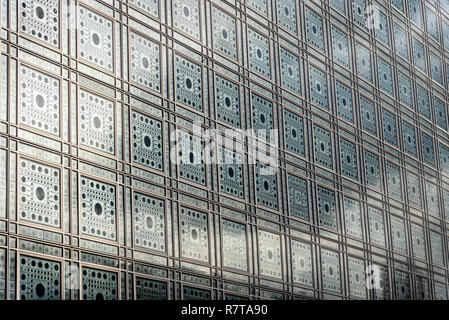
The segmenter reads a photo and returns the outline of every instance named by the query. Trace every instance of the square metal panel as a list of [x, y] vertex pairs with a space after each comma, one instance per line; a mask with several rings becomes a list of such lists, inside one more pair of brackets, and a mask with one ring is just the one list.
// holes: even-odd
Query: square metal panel
[[308, 191], [307, 182], [306, 180], [296, 176], [288, 174], [288, 190], [290, 215], [295, 217], [309, 221]]
[[173, 12], [174, 14], [173, 21], [175, 28], [189, 35], [190, 36], [199, 40], [201, 36], [200, 33], [200, 9], [198, 0], [174, 0], [173, 7]]
[[429, 287], [429, 283], [428, 279], [416, 276], [415, 279], [416, 288], [416, 292], [417, 300], [429, 300], [430, 298]]
[[402, 181], [401, 176], [400, 167], [394, 164], [387, 161], [386, 164], [386, 170], [388, 189], [388, 194], [392, 197], [401, 200], [403, 199], [402, 185]]
[[377, 60], [378, 64], [378, 71], [379, 83], [380, 89], [384, 91], [390, 95], [391, 96], [393, 96], [393, 81], [392, 76], [391, 65], [379, 57]]
[[379, 11], [378, 10], [379, 16], [378, 15], [379, 22], [378, 20], [379, 27], [375, 28], [375, 32], [376, 38], [383, 42], [386, 46], [390, 46], [389, 33], [389, 24], [388, 17], [383, 13]]
[[59, 18], [60, 12], [60, 7], [59, 0], [22, 0], [20, 3], [20, 30], [24, 33], [32, 36], [55, 47], [59, 47], [60, 41], [59, 42], [60, 32], [60, 22]]
[[437, 82], [441, 85], [443, 85], [443, 74], [442, 61], [440, 57], [431, 52], [430, 55], [431, 75], [433, 80]]
[[358, 43], [356, 43], [356, 51], [357, 71], [359, 76], [370, 82], [372, 82], [371, 60], [371, 53], [369, 49], [365, 47]]
[[395, 50], [398, 55], [407, 60], [409, 59], [408, 37], [408, 35], [406, 31], [401, 27], [398, 24], [394, 23], [394, 38], [393, 36], [395, 43]]
[[367, 185], [372, 188], [379, 190], [381, 190], [381, 179], [379, 163], [379, 156], [373, 153], [366, 150], [365, 151], [364, 153], [365, 157], [365, 180]]
[[183, 286], [183, 300], [210, 300], [211, 298], [211, 292], [208, 290], [201, 289], [187, 286]]
[[411, 21], [420, 27], [422, 27], [422, 20], [421, 1], [419, 0], [409, 0], [409, 17]]
[[163, 171], [163, 165], [164, 159], [163, 152], [162, 129], [162, 122], [141, 113], [132, 110], [132, 129], [133, 161], [148, 167], [161, 171]]
[[403, 121], [402, 121], [403, 143], [404, 147], [404, 151], [408, 154], [412, 156], [417, 157], [417, 143], [415, 130], [416, 130], [415, 126], [414, 126], [407, 122]]
[[20, 123], [26, 125], [53, 135], [59, 135], [60, 117], [60, 81], [56, 78], [49, 75], [23, 65], [20, 65], [20, 107], [19, 111], [20, 117]]
[[244, 184], [243, 171], [243, 157], [240, 153], [232, 151], [226, 148], [222, 147], [219, 151], [220, 161], [219, 171], [220, 181], [220, 191], [244, 199], [244, 189], [243, 182]]
[[388, 268], [387, 268], [383, 266], [377, 266], [377, 267], [379, 271], [380, 284], [380, 288], [374, 290], [374, 298], [377, 300], [384, 300], [391, 299], [390, 288], [390, 284]]
[[237, 41], [236, 20], [235, 18], [227, 14], [221, 10], [213, 6], [212, 11], [212, 21], [214, 49], [224, 54], [233, 59], [237, 59]]
[[438, 187], [434, 184], [427, 181], [426, 180], [425, 185], [426, 200], [427, 206], [427, 212], [432, 215], [436, 216], [440, 216], [439, 203], [439, 196]]
[[397, 300], [407, 300], [411, 299], [410, 282], [410, 277], [408, 273], [402, 272], [397, 270], [396, 269], [394, 273], [395, 277], [395, 286], [396, 296]]
[[426, 252], [425, 239], [425, 235], [424, 228], [415, 224], [411, 223], [411, 236], [413, 253], [413, 257], [418, 259], [425, 260], [426, 260]]
[[79, 106], [80, 128], [79, 132], [81, 144], [86, 146], [106, 153], [113, 154], [115, 153], [115, 129], [116, 127], [114, 118], [115, 114], [114, 102], [110, 100], [82, 89], [80, 89], [79, 98]]
[[281, 254], [280, 235], [261, 230], [258, 230], [258, 242], [259, 264], [260, 264], [259, 271], [262, 276], [266, 276], [280, 279], [282, 278], [281, 259]]
[[439, 150], [440, 166], [441, 170], [444, 174], [449, 175], [449, 147], [446, 146], [439, 142]]
[[136, 300], [167, 300], [167, 283], [165, 282], [140, 277], [136, 277]]
[[338, 117], [339, 116], [347, 121], [354, 123], [353, 101], [352, 94], [352, 89], [337, 80], [335, 85], [336, 93], [336, 97]]
[[317, 188], [318, 207], [319, 221], [320, 226], [323, 226], [332, 229], [337, 230], [337, 210], [335, 196], [335, 192], [323, 187], [319, 186]]
[[131, 80], [149, 89], [159, 92], [161, 92], [161, 76], [160, 45], [134, 32], [130, 32], [130, 70]]
[[84, 267], [82, 269], [82, 294], [83, 300], [117, 300], [118, 296], [118, 291], [117, 286], [118, 280], [117, 273], [115, 272]]
[[323, 23], [323, 17], [311, 10], [306, 7], [305, 10], [306, 32], [307, 34], [307, 43], [313, 46], [322, 51], [324, 51]]
[[348, 141], [342, 138], [340, 140], [340, 148], [341, 166], [342, 174], [347, 177], [358, 181], [358, 171], [357, 158], [358, 160], [357, 148], [355, 144]]
[[292, 272], [293, 282], [308, 286], [313, 286], [313, 269], [312, 254], [311, 245], [303, 242], [291, 239], [291, 244], [292, 266]]
[[304, 124], [303, 117], [297, 115], [287, 110], [284, 110], [284, 125], [285, 141], [285, 145], [286, 149], [300, 156], [305, 156], [304, 128]]
[[391, 231], [393, 250], [394, 251], [404, 254], [407, 254], [407, 246], [405, 228], [403, 219], [393, 216], [392, 215], [390, 219], [391, 227]]
[[222, 219], [222, 230], [223, 262], [223, 266], [227, 268], [231, 268], [247, 272], [248, 267], [247, 250], [247, 246], [246, 225], [239, 223], [226, 219]]
[[252, 93], [251, 96], [251, 103], [252, 117], [253, 129], [257, 137], [263, 138], [267, 141], [270, 141], [271, 131], [274, 127], [273, 108], [273, 103], [270, 101], [256, 94]]
[[439, 233], [432, 231], [430, 231], [431, 253], [432, 263], [439, 266], [444, 267], [445, 265], [445, 255], [443, 245], [442, 235]]
[[266, 164], [256, 161], [256, 192], [257, 204], [269, 208], [276, 210], [278, 209], [278, 197], [277, 174], [275, 173], [269, 174], [273, 168]]
[[350, 52], [348, 44], [348, 35], [336, 27], [332, 25], [331, 30], [332, 39], [332, 43], [333, 59], [344, 66], [349, 68], [350, 64], [350, 56], [349, 52]]
[[82, 176], [81, 179], [81, 221], [82, 233], [86, 235], [114, 241], [117, 239], [116, 229], [117, 224], [116, 219], [116, 186], [90, 178]]
[[61, 228], [61, 192], [60, 188], [62, 184], [60, 169], [27, 159], [20, 158], [20, 167], [20, 219], [26, 221], [57, 228]]
[[345, 226], [346, 234], [352, 237], [358, 238], [363, 240], [361, 211], [360, 202], [344, 196], [344, 204]]
[[326, 249], [320, 249], [321, 255], [321, 272], [323, 289], [329, 291], [337, 292], [341, 292], [341, 274], [339, 253]]
[[150, 14], [156, 17], [159, 17], [159, 0], [145, 0], [147, 1], [141, 0], [130, 0], [129, 3], [141, 9], [145, 12]]
[[364, 97], [365, 96], [360, 96], [360, 104], [362, 124], [362, 129], [375, 136], [377, 136], [377, 115], [375, 103], [370, 100]]
[[187, 180], [203, 185], [206, 185], [206, 167], [204, 161], [204, 148], [205, 144], [202, 138], [187, 132], [179, 129], [177, 132], [177, 142], [179, 162], [178, 163], [180, 177]]
[[385, 235], [385, 224], [383, 211], [372, 207], [368, 207], [369, 232], [370, 236], [370, 242], [377, 245], [384, 247], [386, 246]]
[[22, 255], [20, 257], [20, 300], [61, 300], [61, 263], [55, 261], [28, 256]]
[[421, 136], [422, 146], [423, 160], [425, 164], [426, 164], [433, 167], [435, 166], [435, 160], [434, 139], [430, 136], [424, 133], [423, 132]]
[[439, 26], [438, 28], [439, 20], [434, 11], [433, 11], [428, 7], [427, 6], [426, 11], [426, 13], [427, 31], [431, 37], [433, 37], [438, 43], [439, 41]]
[[367, 16], [366, 18], [367, 11], [367, 7], [366, 0], [353, 0], [352, 2], [353, 16], [354, 22], [363, 27], [364, 28], [366, 28], [366, 24]]
[[420, 209], [422, 208], [421, 191], [421, 185], [420, 178], [417, 176], [409, 172], [408, 171], [406, 175], [407, 181], [407, 188], [408, 194], [409, 204]]
[[332, 148], [332, 143], [331, 132], [318, 126], [314, 126], [313, 129], [314, 153], [314, 158], [316, 163], [321, 165], [329, 169], [333, 169]]
[[196, 260], [204, 262], [209, 262], [209, 241], [208, 214], [199, 211], [184, 207], [181, 207], [180, 219], [181, 225], [181, 241], [182, 257]]
[[261, 34], [249, 28], [248, 31], [248, 41], [249, 67], [253, 70], [268, 78], [271, 78], [270, 48], [270, 46], [268, 38]]
[[239, 85], [216, 74], [215, 81], [216, 93], [217, 118], [222, 121], [235, 127], [240, 128], [241, 126], [240, 93]]
[[366, 289], [365, 270], [365, 263], [363, 260], [351, 257], [348, 257], [349, 279], [349, 287], [350, 295], [359, 298], [366, 299], [367, 295]]
[[278, 18], [278, 23], [284, 28], [296, 35], [297, 33], [297, 21], [296, 4], [296, 0], [277, 0]]
[[79, 52], [81, 58], [91, 63], [112, 72], [114, 69], [113, 21], [90, 10], [85, 7], [81, 6], [79, 8], [79, 43], [80, 41]]
[[203, 93], [202, 68], [200, 65], [178, 55], [175, 55], [176, 81], [176, 101], [180, 102], [199, 111], [203, 111]]
[[326, 73], [316, 68], [309, 64], [309, 71], [310, 95], [310, 100], [314, 103], [325, 109], [329, 110], [328, 92], [327, 77]]
[[427, 69], [426, 65], [426, 61], [425, 48], [423, 44], [415, 38], [412, 37], [413, 55], [414, 66], [423, 72], [426, 73]]
[[383, 130], [384, 136], [384, 140], [388, 143], [392, 145], [397, 147], [398, 146], [397, 135], [397, 129], [396, 116], [392, 113], [386, 110], [382, 110]]
[[134, 195], [134, 242], [136, 246], [147, 249], [164, 252], [166, 251], [165, 201], [154, 197], [135, 192]]
[[421, 115], [427, 119], [431, 120], [430, 101], [429, 94], [428, 90], [418, 85], [416, 87], [418, 111], [420, 115]]
[[441, 99], [437, 97], [434, 97], [434, 105], [436, 120], [437, 125], [441, 128], [447, 131], [448, 130], [447, 121], [447, 108], [445, 102]]
[[299, 57], [281, 47], [280, 49], [281, 65], [281, 71], [282, 85], [291, 91], [301, 96], [301, 83], [300, 62]]

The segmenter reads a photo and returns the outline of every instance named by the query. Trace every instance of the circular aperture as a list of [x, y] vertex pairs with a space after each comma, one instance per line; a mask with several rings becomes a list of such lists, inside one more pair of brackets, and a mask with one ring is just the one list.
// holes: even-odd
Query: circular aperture
[[151, 217], [147, 217], [146, 220], [146, 224], [149, 229], [152, 229], [153, 227], [153, 219]]
[[296, 138], [297, 134], [296, 129], [292, 129], [292, 137], [295, 138]]
[[45, 12], [43, 8], [39, 6], [37, 6], [35, 10], [36, 15], [38, 19], [43, 19], [45, 16]]
[[98, 34], [96, 33], [92, 33], [92, 40], [94, 44], [94, 45], [98, 46], [100, 43], [100, 38]]
[[42, 201], [45, 197], [45, 192], [42, 187], [37, 187], [36, 190], [36, 196], [38, 200]]
[[38, 96], [37, 94], [35, 98], [36, 104], [37, 106], [41, 108], [44, 107], [45, 103], [45, 101], [42, 95], [38, 94]]
[[147, 148], [151, 146], [151, 140], [149, 136], [145, 136], [144, 139], [144, 144]]
[[39, 283], [40, 284], [37, 284], [35, 289], [36, 293], [37, 296], [41, 298], [42, 297], [45, 295], [45, 288], [43, 284]]
[[334, 271], [333, 270], [332, 266], [330, 266], [329, 269], [329, 275], [332, 276], [333, 276]]
[[266, 181], [264, 181], [264, 188], [267, 192], [269, 189], [269, 183]]
[[323, 142], [320, 144], [320, 148], [323, 153], [325, 149], [325, 146]]
[[222, 29], [222, 36], [225, 40], [226, 38], [227, 40], [228, 34], [226, 29]]
[[257, 49], [256, 53], [258, 58], [261, 59], [262, 57], [262, 51], [259, 49]]
[[98, 129], [101, 127], [101, 121], [99, 117], [95, 116], [93, 119], [93, 123], [95, 128]]
[[145, 69], [147, 69], [149, 66], [149, 62], [147, 58], [145, 57], [143, 57], [142, 60], [142, 64]]
[[272, 250], [268, 250], [268, 258], [271, 260], [273, 256]]
[[102, 209], [103, 211], [102, 205], [100, 203], [96, 203], [94, 206], [94, 210], [97, 215], [101, 215], [102, 213]]
[[198, 238], [198, 233], [196, 229], [192, 229], [191, 232], [191, 236], [193, 240], [197, 240]]
[[183, 14], [187, 17], [189, 17], [190, 13], [189, 8], [188, 7], [184, 7], [183, 10]]
[[189, 155], [190, 164], [191, 162], [193, 165], [194, 161], [194, 155], [192, 151]]
[[234, 176], [234, 172], [233, 168], [229, 167], [228, 169], [228, 173], [229, 177], [233, 178]]
[[102, 293], [97, 293], [95, 299], [101, 301], [105, 300], [104, 299], [104, 297]]
[[263, 123], [265, 123], [265, 115], [264, 114], [260, 114], [260, 121]]
[[187, 88], [190, 89], [192, 88], [192, 83], [191, 79], [187, 78], [185, 79], [187, 80], [185, 80]]
[[231, 106], [231, 101], [229, 97], [225, 97], [224, 101], [226, 106], [229, 107]]

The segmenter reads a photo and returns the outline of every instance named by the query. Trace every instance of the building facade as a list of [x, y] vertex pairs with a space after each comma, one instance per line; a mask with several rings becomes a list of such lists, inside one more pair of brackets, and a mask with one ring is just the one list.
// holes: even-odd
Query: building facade
[[449, 86], [449, 1], [443, 0], [90, 0], [1, 0], [0, 129], [0, 299], [333, 299], [448, 299], [449, 147], [448, 118]]

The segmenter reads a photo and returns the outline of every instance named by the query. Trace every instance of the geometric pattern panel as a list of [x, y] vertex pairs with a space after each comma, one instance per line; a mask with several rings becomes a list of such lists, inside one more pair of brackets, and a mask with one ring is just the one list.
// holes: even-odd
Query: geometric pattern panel
[[403, 254], [407, 254], [407, 244], [406, 240], [404, 220], [400, 218], [393, 216], [391, 216], [391, 233], [392, 237], [393, 251], [395, 251]]
[[311, 101], [314, 103], [327, 110], [329, 110], [328, 94], [327, 77], [326, 73], [316, 68], [309, 64], [309, 79], [310, 89]]
[[206, 185], [206, 167], [204, 161], [204, 140], [201, 138], [180, 129], [178, 129], [177, 143], [179, 160], [179, 174], [181, 178], [203, 185]]
[[341, 139], [340, 142], [341, 154], [340, 152], [341, 158], [341, 162], [342, 174], [347, 177], [358, 181], [357, 156], [357, 152], [356, 145], [344, 139]]
[[113, 22], [110, 20], [80, 5], [79, 10], [79, 28], [80, 26], [79, 35], [79, 40], [80, 44], [79, 49], [79, 53], [81, 58], [95, 65], [105, 69], [111, 72], [114, 70], [113, 28]]
[[166, 248], [165, 245], [166, 241], [165, 228], [165, 202], [159, 199], [138, 193], [134, 193], [134, 228], [135, 244], [136, 246], [153, 250], [165, 252]]
[[305, 156], [304, 131], [303, 118], [287, 110], [284, 110], [284, 121], [285, 143], [286, 149], [297, 154], [301, 156]]
[[210, 300], [211, 298], [211, 292], [207, 290], [200, 289], [187, 286], [183, 286], [183, 300]]
[[81, 144], [109, 154], [114, 154], [115, 148], [115, 131], [114, 114], [115, 114], [113, 101], [101, 97], [85, 90], [80, 89], [80, 138]]
[[322, 51], [324, 51], [323, 30], [323, 18], [310, 9], [306, 8], [305, 11], [306, 24], [307, 36], [307, 42]]
[[377, 122], [376, 118], [377, 118], [375, 105], [372, 101], [368, 99], [363, 96], [360, 96], [361, 120], [362, 118], [362, 129], [366, 131], [375, 136], [377, 136]]
[[346, 233], [351, 236], [357, 238], [362, 239], [363, 236], [362, 231], [362, 224], [360, 208], [360, 203], [357, 201], [347, 197], [344, 197], [344, 211], [345, 217]]
[[182, 255], [183, 257], [204, 262], [209, 262], [209, 240], [208, 215], [205, 213], [190, 209], [185, 207], [181, 207], [180, 222], [181, 220], [181, 241]]
[[22, 0], [20, 7], [20, 19], [21, 23], [20, 28], [22, 32], [32, 36], [53, 46], [59, 47], [60, 28], [59, 17], [60, 11], [59, 0], [37, 0], [39, 1]]
[[323, 289], [328, 291], [332, 291], [340, 293], [341, 291], [341, 281], [340, 260], [340, 256], [338, 252], [336, 252], [321, 248], [321, 269], [322, 267], [321, 273], [322, 277]]
[[203, 107], [202, 76], [202, 67], [197, 64], [178, 55], [175, 56], [176, 64], [176, 101], [180, 102], [199, 111], [203, 112]]
[[247, 250], [246, 227], [244, 224], [239, 223], [226, 219], [222, 219], [222, 223], [223, 255], [223, 266], [229, 268], [237, 269], [243, 271], [247, 271]]
[[288, 189], [290, 214], [295, 217], [308, 221], [309, 217], [308, 194], [307, 181], [294, 175], [288, 174]]
[[318, 126], [314, 126], [313, 129], [314, 148], [315, 158], [315, 162], [329, 169], [333, 169], [332, 148], [332, 141], [331, 132]]
[[101, 301], [106, 300], [117, 300], [118, 294], [117, 289], [117, 285], [118, 281], [116, 272], [102, 270], [86, 267], [82, 267], [82, 294], [83, 300], [97, 300]]
[[135, 6], [156, 17], [159, 17], [159, 0], [150, 0], [146, 1], [136, 0], [130, 0], [129, 3]]
[[356, 44], [356, 52], [357, 72], [363, 79], [367, 81], [372, 82], [371, 58], [371, 54], [368, 48], [365, 47], [357, 43]]
[[133, 160], [137, 163], [163, 172], [163, 166], [164, 162], [163, 160], [162, 137], [162, 125], [161, 121], [155, 119], [132, 110], [132, 131], [133, 153]]
[[249, 57], [249, 65], [251, 69], [259, 73], [263, 76], [267, 78], [271, 78], [270, 47], [269, 41], [266, 37], [248, 27], [248, 35]]
[[407, 171], [406, 177], [407, 175], [407, 185], [409, 201], [410, 204], [420, 209], [422, 208], [421, 191], [421, 186], [419, 177], [415, 175], [408, 172]]
[[386, 110], [382, 110], [382, 112], [384, 140], [388, 143], [392, 145], [397, 147], [398, 146], [397, 137], [397, 133], [396, 116]]
[[434, 167], [435, 165], [435, 154], [433, 138], [430, 136], [424, 133], [423, 132], [421, 137], [422, 141], [422, 145], [423, 159], [424, 163], [430, 166]]
[[403, 199], [402, 189], [402, 182], [400, 169], [398, 166], [387, 161], [386, 166], [386, 171], [388, 187], [388, 191], [390, 196], [398, 199], [401, 200]]
[[365, 268], [365, 264], [363, 260], [351, 257], [348, 257], [349, 279], [350, 295], [353, 296], [364, 299], [366, 298], [366, 291]]
[[281, 257], [280, 236], [276, 234], [262, 230], [258, 230], [258, 244], [259, 248], [260, 270], [261, 275], [280, 279], [282, 278], [281, 261]]
[[413, 256], [418, 259], [425, 260], [426, 260], [426, 256], [425, 237], [424, 230], [422, 226], [414, 225], [416, 224], [411, 224], [411, 233], [413, 252]]
[[216, 75], [215, 79], [216, 91], [217, 118], [222, 121], [235, 127], [240, 128], [241, 124], [240, 103], [240, 94], [239, 85], [224, 78], [220, 76]]
[[192, 37], [196, 39], [200, 39], [200, 15], [199, 0], [175, 0], [173, 4], [174, 22], [174, 26], [178, 29]]
[[53, 135], [59, 135], [60, 119], [60, 81], [53, 77], [25, 66], [21, 64], [20, 71], [20, 122], [26, 125]]
[[59, 300], [61, 296], [61, 263], [45, 259], [22, 255], [20, 258], [20, 296], [21, 300]]
[[294, 282], [303, 285], [309, 286], [313, 286], [313, 278], [312, 251], [310, 245], [300, 241], [295, 240], [291, 240], [292, 267], [293, 279]]
[[349, 68], [349, 57], [348, 36], [344, 32], [332, 25], [332, 43], [333, 59], [337, 61], [339, 63], [348, 68]]
[[296, 0], [277, 0], [278, 6], [278, 23], [284, 28], [296, 35], [297, 33], [297, 21], [296, 4]]
[[415, 127], [405, 121], [402, 121], [403, 140], [404, 144], [404, 151], [408, 154], [417, 157], [417, 147], [416, 136]]
[[131, 79], [136, 82], [145, 87], [159, 92], [161, 91], [160, 66], [160, 46], [154, 42], [139, 35], [131, 31], [130, 36], [130, 46], [131, 68]]
[[278, 209], [278, 196], [277, 177], [277, 173], [273, 173], [267, 171], [273, 168], [266, 164], [256, 161], [256, 190], [257, 204], [261, 205], [268, 208], [276, 210]]
[[440, 205], [439, 203], [438, 188], [437, 186], [431, 183], [426, 181], [425, 184], [425, 189], [427, 208], [427, 212], [432, 215], [436, 216], [440, 216], [440, 211], [439, 209]]
[[236, 23], [236, 19], [216, 8], [214, 6], [212, 10], [213, 30], [214, 49], [219, 51], [224, 54], [233, 59], [237, 59], [237, 40]]
[[337, 80], [335, 86], [336, 90], [336, 94], [337, 106], [338, 115], [347, 121], [354, 122], [353, 107], [352, 91], [350, 88], [338, 81]]
[[365, 162], [365, 181], [368, 186], [377, 190], [381, 190], [381, 175], [379, 163], [379, 156], [367, 150], [366, 149], [364, 154]]
[[281, 67], [282, 85], [291, 91], [301, 96], [301, 80], [300, 65], [300, 61], [298, 57], [289, 51], [281, 47], [280, 51], [281, 61]]
[[243, 158], [241, 154], [236, 152], [230, 151], [229, 149], [222, 147], [220, 150], [220, 160], [223, 160], [222, 164], [219, 166], [220, 178], [220, 191], [240, 198], [244, 198], [243, 177]]
[[394, 274], [395, 276], [395, 287], [397, 300], [408, 300], [411, 298], [410, 285], [410, 281], [409, 274], [401, 271], [395, 270]]
[[385, 247], [386, 243], [385, 236], [385, 228], [384, 215], [382, 211], [378, 209], [372, 207], [368, 207], [369, 230], [370, 236], [370, 242], [380, 246]]
[[160, 281], [138, 277], [136, 277], [136, 300], [167, 300], [167, 283]]
[[337, 209], [335, 201], [335, 192], [325, 188], [319, 186], [317, 187], [318, 197], [318, 205], [319, 221], [320, 225], [329, 228], [337, 230]]
[[51, 227], [61, 228], [61, 208], [60, 200], [61, 196], [60, 191], [61, 182], [60, 175], [60, 170], [54, 167], [22, 158], [20, 161], [20, 216], [21, 220], [37, 223]]
[[116, 231], [117, 226], [116, 217], [116, 187], [108, 183], [101, 182], [94, 179], [82, 176], [81, 179], [81, 200], [82, 198], [81, 209], [82, 215], [81, 219], [82, 233], [91, 236], [113, 241], [117, 240]]

